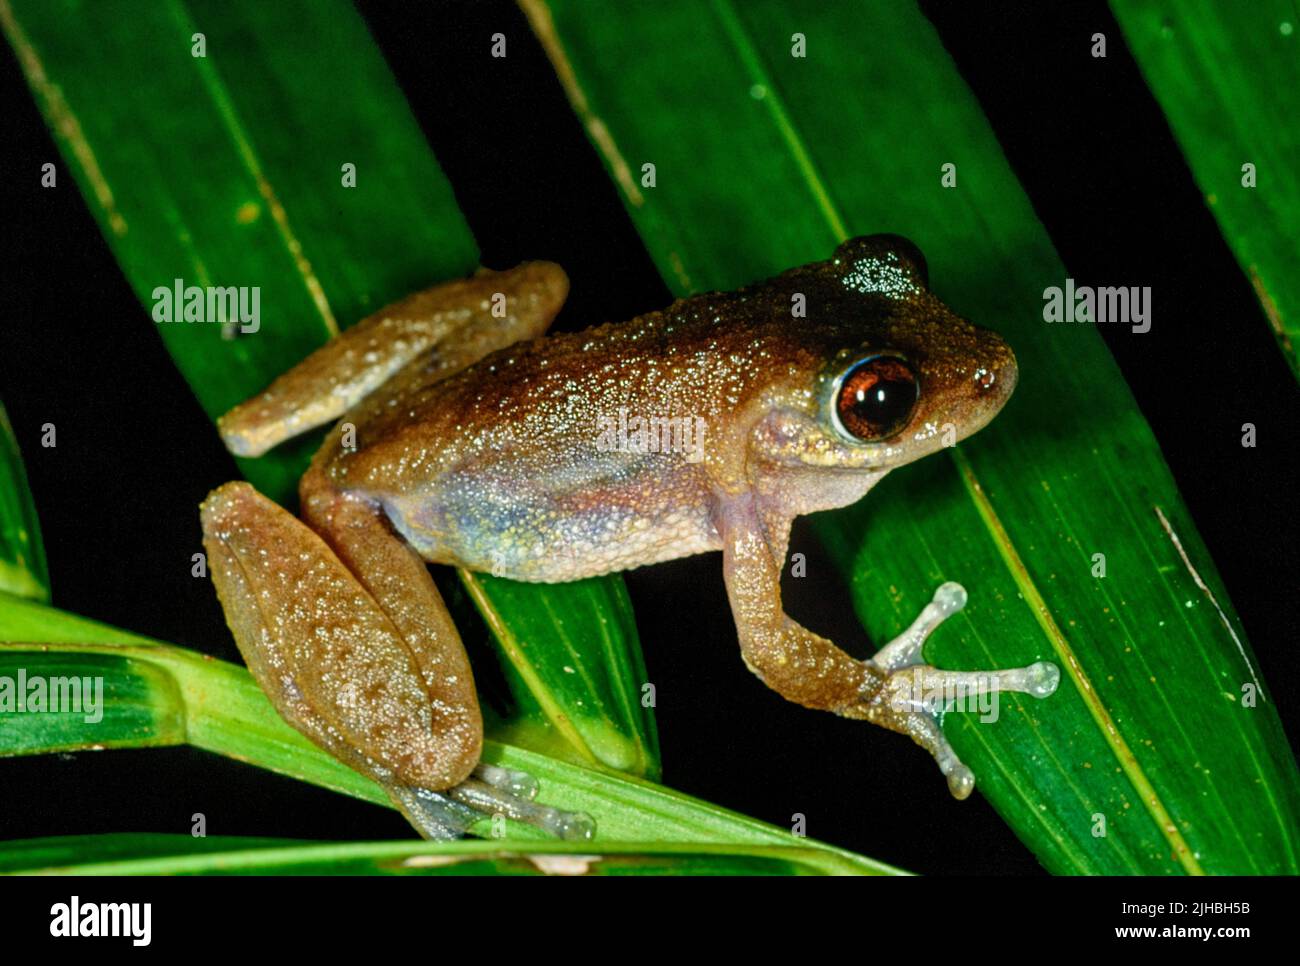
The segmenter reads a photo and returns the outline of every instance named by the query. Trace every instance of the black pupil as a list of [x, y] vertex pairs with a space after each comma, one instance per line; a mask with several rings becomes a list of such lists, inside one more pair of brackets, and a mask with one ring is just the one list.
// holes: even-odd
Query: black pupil
[[876, 357], [860, 364], [847, 375], [841, 387], [837, 408], [842, 423], [851, 434], [860, 439], [871, 440], [891, 436], [904, 427], [917, 401], [917, 379], [906, 362], [896, 357]]

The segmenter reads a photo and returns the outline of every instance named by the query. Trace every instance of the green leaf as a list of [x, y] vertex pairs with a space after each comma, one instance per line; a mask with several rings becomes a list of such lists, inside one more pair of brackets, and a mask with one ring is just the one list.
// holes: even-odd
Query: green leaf
[[47, 602], [50, 595], [50, 583], [37, 514], [26, 476], [20, 451], [5, 409], [0, 403], [0, 591]]
[[[39, 640], [43, 644], [0, 643], [0, 701], [4, 700], [4, 682], [51, 676], [102, 679], [103, 704], [58, 713], [5, 711], [0, 739], [0, 756], [115, 747], [149, 747], [184, 743], [379, 804], [390, 804], [382, 788], [328, 755], [282, 721], [245, 669], [19, 598], [0, 596], [0, 641]], [[752, 846], [795, 847], [818, 855], [793, 858], [833, 870], [898, 875], [895, 868], [778, 829], [646, 781], [604, 770], [589, 769], [514, 746], [487, 741], [483, 760], [530, 772], [541, 784], [540, 800], [559, 808], [589, 812], [598, 824], [594, 841], [561, 843], [546, 839], [541, 848], [585, 855], [617, 843], [713, 843], [724, 854], [750, 855]], [[545, 833], [509, 822], [514, 837], [541, 840]], [[403, 842], [385, 854], [461, 854], [415, 849]], [[316, 861], [328, 861], [333, 845], [313, 854]], [[628, 848], [636, 853], [652, 847], [638, 844]], [[5, 867], [5, 852], [0, 846], [0, 869]], [[474, 831], [487, 832], [486, 821]]]
[[[995, 423], [962, 447], [891, 474], [862, 504], [820, 518], [818, 529], [850, 583], [861, 620], [877, 643], [902, 632], [944, 579], [964, 582], [972, 603], [927, 645], [927, 659], [941, 667], [990, 669], [1052, 659], [1065, 675], [1057, 693], [1045, 702], [1002, 695], [1000, 720], [983, 726], [974, 714], [950, 714], [945, 731], [978, 777], [978, 787], [1049, 870], [1060, 873], [1295, 873], [1300, 789], [1295, 763], [1231, 603], [1179, 497], [1160, 450], [1104, 343], [1092, 326], [1049, 326], [1041, 320], [1044, 292], [1067, 275], [976, 103], [926, 20], [909, 5], [717, 0], [705, 6], [624, 5], [595, 17], [579, 2], [526, 0], [521, 3], [662, 274], [677, 293], [730, 288], [827, 255], [845, 236], [888, 230], [913, 238], [928, 256], [933, 289], [955, 310], [1004, 334], [1019, 356], [1021, 383]], [[957, 165], [958, 188], [941, 188], [941, 164]], [[790, 56], [795, 32], [807, 36], [807, 58]], [[640, 185], [644, 163], [656, 165], [657, 187]], [[939, 777], [908, 794], [944, 794]], [[1106, 555], [1106, 577], [1091, 576], [1098, 553]]]
[[[1300, 14], [1293, 0], [1260, 0], [1247, 4], [1150, 0], [1111, 0], [1111, 7], [1147, 83], [1157, 98], [1228, 244], [1252, 284], [1289, 366], [1300, 377], [1300, 274], [1296, 271], [1295, 256], [1300, 247], [1300, 185], [1295, 177], [1300, 142]], [[1243, 164], [1254, 165], [1255, 188], [1243, 186]]]
[[622, 579], [589, 579], [547, 587], [542, 594], [532, 585], [461, 570], [461, 581], [486, 621], [498, 648], [511, 694], [520, 702], [493, 732], [501, 741], [512, 741], [581, 763], [596, 763], [654, 780], [660, 776], [659, 749], [653, 712], [640, 700], [647, 677], [630, 601]]
[[287, 840], [147, 834], [119, 834], [49, 838], [0, 844], [0, 874], [153, 875], [219, 874], [315, 875], [860, 875], [863, 867], [821, 849], [786, 846], [732, 846], [701, 844], [605, 843], [598, 846], [536, 841], [379, 842], [371, 843], [305, 843]]
[[[155, 305], [154, 291], [183, 278], [185, 285], [259, 286], [262, 322], [255, 334], [213, 324], [157, 323], [158, 332], [207, 413], [214, 419], [270, 382], [346, 325], [414, 290], [471, 272], [477, 264], [478, 249], [420, 129], [358, 14], [342, 0], [267, 4], [253, 0], [184, 0], [135, 6], [127, 18], [116, 5], [44, 0], [14, 0], [0, 7], [0, 20], [50, 126], [124, 273], [145, 306]], [[652, 777], [660, 773], [652, 713], [640, 705], [643, 664], [622, 578], [612, 575], [571, 587], [519, 586], [467, 577], [516, 692], [502, 732], [578, 760]], [[274, 499], [291, 502], [298, 478], [322, 435], [316, 433], [239, 464], [249, 480]], [[342, 186], [344, 164], [355, 164], [355, 188]], [[204, 56], [194, 56], [196, 34], [203, 34]]]

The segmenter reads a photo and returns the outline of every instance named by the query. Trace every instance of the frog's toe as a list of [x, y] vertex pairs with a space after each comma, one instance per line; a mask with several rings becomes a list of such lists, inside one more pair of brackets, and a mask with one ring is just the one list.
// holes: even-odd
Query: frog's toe
[[564, 810], [532, 801], [538, 792], [538, 780], [526, 772], [481, 763], [471, 778], [453, 788], [448, 793], [458, 802], [474, 809], [482, 816], [502, 816], [534, 826], [560, 839], [577, 841], [592, 839], [596, 830], [595, 821], [585, 812]]
[[880, 649], [872, 659], [872, 663], [888, 671], [912, 666], [922, 663], [922, 649], [930, 634], [946, 620], [963, 609], [968, 601], [967, 593], [961, 584], [949, 581], [943, 584], [936, 590], [931, 600], [907, 629], [892, 641]]
[[962, 762], [947, 739], [935, 714], [927, 710], [913, 710], [909, 709], [894, 723], [888, 725], [908, 735], [918, 744], [931, 753], [946, 779], [950, 792], [955, 799], [963, 800], [969, 797], [975, 787], [975, 779], [972, 770]]
[[1025, 668], [1025, 687], [1024, 692], [1041, 699], [1052, 695], [1056, 690], [1059, 684], [1061, 676], [1059, 668], [1051, 662], [1041, 661]]
[[963, 800], [969, 797], [974, 788], [975, 780], [972, 770], [963, 763], [959, 762], [947, 776], [948, 787], [952, 796], [958, 800]]
[[595, 821], [585, 812], [564, 810], [534, 802], [540, 786], [536, 778], [527, 772], [480, 762], [470, 778], [443, 793], [405, 785], [395, 785], [388, 788], [392, 800], [423, 836], [432, 839], [449, 839], [462, 837], [478, 822], [500, 816], [528, 824], [565, 841], [584, 841], [595, 837]]
[[449, 792], [437, 792], [420, 787], [403, 785], [389, 785], [387, 789], [390, 799], [423, 838], [431, 840], [452, 840], [462, 838], [475, 823], [483, 817], [478, 811], [451, 798]]
[[489, 785], [518, 798], [530, 801], [535, 799], [540, 790], [540, 784], [536, 778], [526, 771], [480, 762], [473, 774]]

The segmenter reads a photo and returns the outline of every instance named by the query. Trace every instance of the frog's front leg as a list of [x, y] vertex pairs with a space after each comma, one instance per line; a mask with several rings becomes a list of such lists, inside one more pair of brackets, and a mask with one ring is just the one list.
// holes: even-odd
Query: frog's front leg
[[416, 828], [428, 838], [455, 838], [485, 814], [496, 812], [538, 825], [564, 838], [590, 837], [591, 819], [530, 802], [537, 786], [520, 772], [479, 764], [482, 724], [470, 668], [457, 632], [422, 561], [392, 534], [383, 518], [366, 501], [332, 490], [314, 469], [302, 483], [303, 511], [311, 529], [245, 483], [229, 483], [213, 492], [202, 506], [203, 541], [224, 612], [249, 669], [285, 720], [339, 760], [377, 781]]
[[967, 798], [975, 785], [973, 775], [953, 751], [937, 720], [932, 696], [956, 693], [974, 695], [1003, 690], [1023, 692], [1041, 698], [1052, 694], [1059, 680], [1059, 669], [1047, 662], [1004, 671], [980, 672], [943, 671], [920, 662], [923, 642], [942, 621], [965, 606], [966, 593], [958, 584], [945, 583], [907, 631], [885, 646], [871, 660], [859, 661], [784, 615], [779, 582], [791, 520], [776, 514], [763, 514], [751, 494], [723, 498], [715, 516], [723, 547], [725, 579], [745, 662], [756, 675], [786, 699], [805, 706], [869, 721], [908, 735], [935, 757], [954, 797]]

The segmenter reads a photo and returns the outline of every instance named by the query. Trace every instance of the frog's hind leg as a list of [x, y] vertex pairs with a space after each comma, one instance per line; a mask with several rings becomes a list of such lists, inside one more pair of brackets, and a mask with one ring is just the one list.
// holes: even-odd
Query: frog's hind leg
[[245, 483], [228, 483], [210, 495], [201, 508], [205, 550], [227, 621], [248, 667], [281, 715], [299, 731], [347, 765], [378, 781], [421, 834], [431, 838], [455, 837], [480, 817], [484, 803], [562, 834], [582, 827], [581, 820], [530, 803], [529, 784], [507, 769], [478, 769], [482, 740], [482, 724], [470, 667], [456, 629], [423, 562], [389, 530], [385, 519], [365, 501], [329, 489], [310, 471], [303, 483], [303, 523]]
[[218, 422], [226, 447], [237, 456], [258, 456], [287, 439], [338, 418], [414, 361], [427, 357], [426, 382], [447, 377], [500, 348], [542, 334], [558, 312], [568, 292], [568, 278], [556, 263], [530, 261], [504, 272], [484, 270], [467, 279], [455, 280], [411, 295], [375, 313], [339, 335], [274, 381], [266, 390], [229, 411]]

